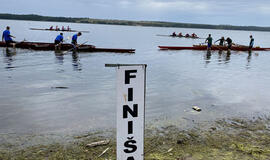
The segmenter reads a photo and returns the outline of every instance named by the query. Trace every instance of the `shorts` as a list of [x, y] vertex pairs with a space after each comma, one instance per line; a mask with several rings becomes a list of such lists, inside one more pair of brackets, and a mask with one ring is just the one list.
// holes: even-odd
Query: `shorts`
[[212, 44], [210, 43], [209, 42], [207, 47], [210, 48], [211, 48]]
[[60, 41], [56, 40], [55, 39], [55, 43], [54, 41], [55, 45], [60, 44]]
[[251, 45], [250, 44], [249, 49], [252, 49], [253, 47], [253, 45]]
[[233, 44], [228, 44], [227, 48], [228, 46], [228, 49], [231, 49], [232, 45]]
[[5, 41], [6, 45], [7, 48], [11, 43], [17, 43], [15, 41], [11, 40], [9, 41]]

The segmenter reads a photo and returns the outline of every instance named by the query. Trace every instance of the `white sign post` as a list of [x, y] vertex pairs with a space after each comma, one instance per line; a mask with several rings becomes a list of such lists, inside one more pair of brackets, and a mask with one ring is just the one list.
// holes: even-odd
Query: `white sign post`
[[108, 64], [104, 66], [111, 67], [117, 67], [117, 160], [144, 160], [144, 130], [145, 98], [145, 85], [146, 65], [144, 64], [132, 65]]

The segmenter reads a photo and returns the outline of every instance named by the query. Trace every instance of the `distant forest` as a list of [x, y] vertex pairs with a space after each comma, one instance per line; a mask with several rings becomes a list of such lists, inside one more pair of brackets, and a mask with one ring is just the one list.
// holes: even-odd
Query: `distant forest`
[[249, 26], [242, 26], [222, 25], [216, 25], [202, 24], [182, 23], [171, 22], [153, 21], [136, 21], [120, 20], [102, 19], [82, 18], [63, 17], [59, 17], [43, 16], [31, 14], [26, 15], [8, 14], [0, 14], [0, 19], [18, 20], [22, 20], [43, 21], [64, 22], [81, 23], [102, 24], [119, 25], [140, 26], [164, 27], [187, 28], [191, 28], [210, 29], [216, 29], [231, 30], [235, 30], [256, 31], [270, 31], [270, 27]]

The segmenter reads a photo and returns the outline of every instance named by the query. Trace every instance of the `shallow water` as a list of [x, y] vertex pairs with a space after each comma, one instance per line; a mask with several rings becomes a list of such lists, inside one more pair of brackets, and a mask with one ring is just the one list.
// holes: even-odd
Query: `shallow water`
[[[104, 67], [104, 63], [147, 63], [146, 120], [148, 124], [160, 125], [170, 122], [187, 128], [190, 124], [184, 124], [183, 119], [192, 119], [198, 121], [206, 121], [235, 116], [250, 116], [269, 113], [270, 81], [270, 52], [254, 52], [250, 55], [245, 52], [232, 52], [230, 56], [225, 52], [220, 54], [216, 51], [209, 55], [204, 51], [159, 51], [157, 45], [170, 45], [189, 46], [205, 41], [180, 38], [159, 37], [155, 34], [169, 34], [173, 32], [196, 33], [200, 37], [205, 37], [211, 32], [215, 40], [222, 36], [230, 36], [236, 44], [248, 44], [250, 33], [255, 37], [255, 46], [269, 47], [270, 32], [234, 31], [197, 29], [145, 27], [103, 25], [45, 22], [0, 20], [0, 28], [4, 29], [7, 25], [11, 26], [11, 33], [15, 36], [17, 41], [25, 40], [30, 41], [53, 42], [58, 33], [43, 31], [30, 31], [29, 27], [42, 28], [47, 28], [52, 25], [65, 26], [69, 25], [72, 29], [81, 30], [89, 30], [91, 33], [84, 33], [79, 39], [79, 43], [87, 42], [98, 47], [127, 48], [136, 48], [136, 54], [96, 53], [83, 53], [60, 56], [51, 51], [35, 51], [18, 49], [7, 53], [4, 48], [0, 48], [0, 133], [15, 133], [19, 134], [26, 133], [78, 133], [98, 129], [114, 128], [116, 120], [116, 88], [115, 84], [116, 74], [114, 69]], [[192, 112], [192, 105], [196, 105], [203, 109], [201, 113]], [[64, 33], [65, 39], [70, 39], [73, 33]]]

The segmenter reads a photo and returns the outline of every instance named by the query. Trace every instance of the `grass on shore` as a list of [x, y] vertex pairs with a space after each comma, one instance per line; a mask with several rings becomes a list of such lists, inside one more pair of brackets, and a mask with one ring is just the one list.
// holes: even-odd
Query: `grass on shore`
[[[188, 130], [181, 130], [174, 126], [168, 126], [157, 129], [146, 129], [145, 146], [145, 160], [215, 160], [219, 159], [228, 160], [238, 160], [242, 159], [247, 160], [270, 160], [270, 118], [259, 118], [250, 120], [244, 119], [229, 119], [216, 121], [210, 128], [204, 129], [195, 128]], [[85, 135], [76, 136], [72, 142], [66, 144], [56, 143], [45, 145], [37, 145], [21, 148], [8, 143], [0, 144], [0, 160], [22, 160], [26, 159], [33, 160], [68, 160], [72, 159], [77, 160], [102, 160], [107, 159], [116, 160], [116, 148], [115, 135], [111, 137], [105, 136], [101, 134], [96, 134], [90, 133]], [[106, 145], [89, 148], [85, 145], [98, 141], [110, 138], [110, 143]], [[101, 155], [101, 154], [105, 149], [109, 148], [105, 154]]]

